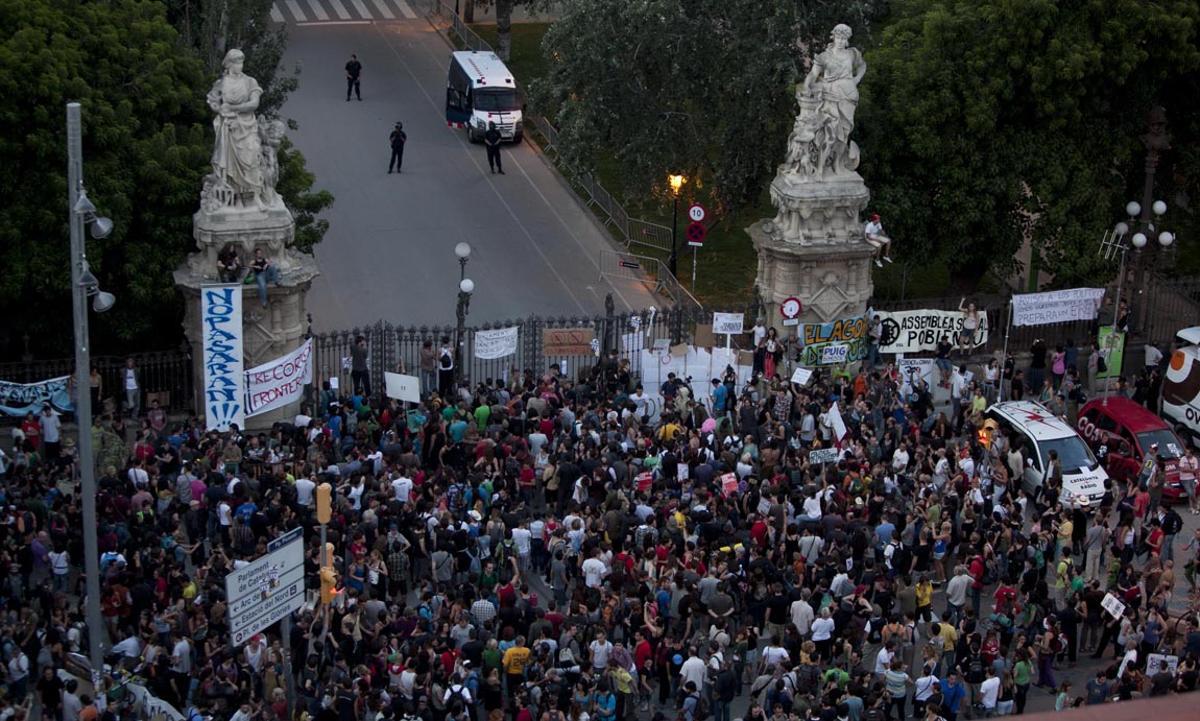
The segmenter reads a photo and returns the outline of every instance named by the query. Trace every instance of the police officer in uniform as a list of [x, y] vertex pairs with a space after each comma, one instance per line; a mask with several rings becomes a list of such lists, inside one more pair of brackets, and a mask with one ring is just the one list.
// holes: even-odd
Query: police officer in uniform
[[488, 130], [484, 133], [484, 138], [487, 154], [488, 163], [492, 173], [505, 174], [502, 167], [499, 147], [501, 140], [501, 135], [494, 122], [489, 122]]
[[396, 173], [401, 173], [403, 154], [406, 138], [406, 134], [403, 130], [402, 122], [396, 122], [395, 126], [389, 137], [392, 152], [389, 167], [388, 174], [392, 173], [394, 168]]
[[360, 77], [362, 69], [362, 65], [357, 58], [357, 54], [352, 54], [350, 60], [346, 63], [345, 67], [347, 82], [346, 101], [350, 102], [352, 90], [355, 95], [361, 103]]

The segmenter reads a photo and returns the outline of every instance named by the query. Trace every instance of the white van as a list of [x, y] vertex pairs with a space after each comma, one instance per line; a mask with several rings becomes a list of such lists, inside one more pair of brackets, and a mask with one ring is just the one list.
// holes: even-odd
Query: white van
[[1022, 485], [1029, 494], [1035, 492], [1043, 483], [1049, 463], [1049, 451], [1055, 451], [1062, 467], [1063, 481], [1060, 503], [1065, 507], [1075, 507], [1086, 504], [1094, 508], [1103, 499], [1108, 481], [1108, 476], [1088, 445], [1068, 423], [1054, 415], [1040, 404], [1030, 401], [1013, 401], [994, 404], [985, 411], [985, 416], [1006, 430], [1014, 445], [1020, 438], [1026, 465], [1022, 478]]
[[518, 142], [522, 139], [522, 108], [520, 96], [514, 77], [498, 56], [494, 52], [460, 51], [451, 53], [446, 99], [446, 121], [452, 127], [466, 128], [470, 142], [481, 142], [490, 122], [494, 122], [503, 140]]
[[1193, 444], [1200, 444], [1200, 325], [1178, 331], [1176, 335], [1178, 346], [1171, 356], [1162, 384], [1161, 415], [1175, 430], [1177, 435], [1184, 439], [1190, 438]]

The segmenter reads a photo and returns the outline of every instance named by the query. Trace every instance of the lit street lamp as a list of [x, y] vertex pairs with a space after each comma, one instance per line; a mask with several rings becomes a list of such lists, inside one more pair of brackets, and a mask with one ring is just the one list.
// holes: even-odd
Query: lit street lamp
[[678, 202], [680, 191], [687, 180], [685, 176], [681, 174], [668, 174], [667, 179], [671, 191], [673, 203], [671, 247], [671, 251], [668, 262], [668, 267], [673, 276], [677, 271], [677, 226]]
[[101, 239], [111, 234], [113, 224], [110, 219], [98, 216], [95, 207], [87, 197], [83, 185], [81, 129], [81, 107], [79, 103], [67, 103], [68, 168], [68, 197], [75, 352], [76, 394], [75, 403], [78, 428], [79, 469], [81, 485], [86, 585], [86, 620], [88, 628], [89, 652], [93, 683], [97, 682], [103, 670], [103, 654], [101, 635], [104, 627], [101, 613], [99, 556], [97, 530], [95, 463], [92, 447], [92, 415], [90, 389], [90, 358], [87, 301], [88, 297], [94, 297], [92, 305], [96, 312], [108, 311], [115, 303], [114, 295], [100, 290], [98, 282], [88, 265], [83, 231], [85, 223], [90, 225], [92, 238]]

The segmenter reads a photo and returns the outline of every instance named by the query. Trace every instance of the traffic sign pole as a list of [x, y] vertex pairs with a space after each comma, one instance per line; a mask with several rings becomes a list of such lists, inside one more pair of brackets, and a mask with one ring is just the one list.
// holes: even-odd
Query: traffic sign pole
[[693, 245], [693, 256], [692, 279], [692, 291], [694, 295], [696, 288], [697, 262], [697, 253], [698, 247]]

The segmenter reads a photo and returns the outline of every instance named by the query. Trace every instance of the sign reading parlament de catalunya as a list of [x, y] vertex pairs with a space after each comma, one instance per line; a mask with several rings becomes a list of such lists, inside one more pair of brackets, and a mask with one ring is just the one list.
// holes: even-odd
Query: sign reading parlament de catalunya
[[543, 332], [543, 356], [550, 357], [581, 356], [592, 354], [591, 343], [594, 337], [594, 332], [592, 328], [545, 328]]

